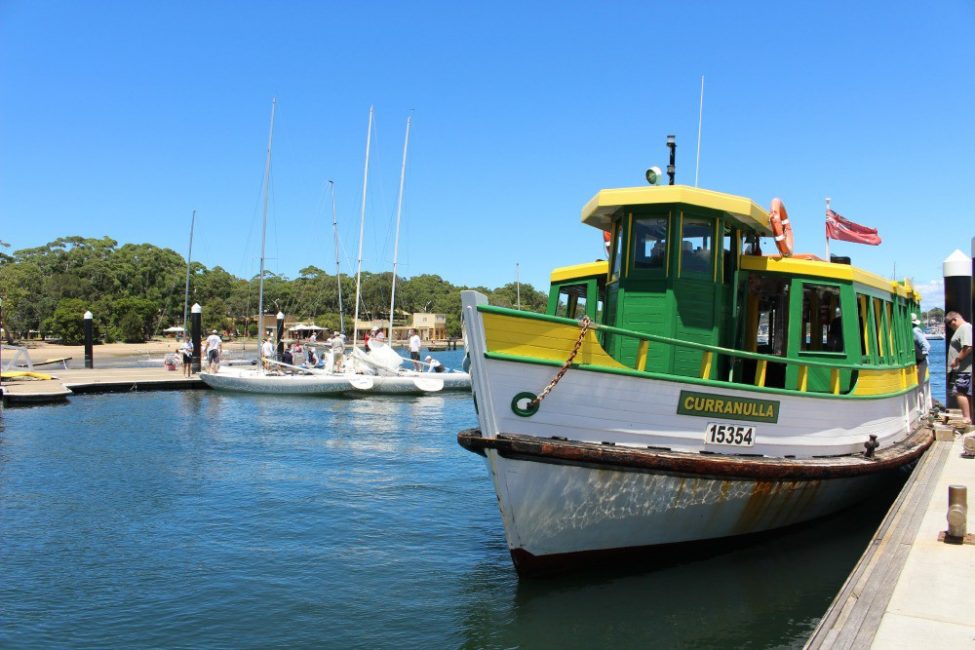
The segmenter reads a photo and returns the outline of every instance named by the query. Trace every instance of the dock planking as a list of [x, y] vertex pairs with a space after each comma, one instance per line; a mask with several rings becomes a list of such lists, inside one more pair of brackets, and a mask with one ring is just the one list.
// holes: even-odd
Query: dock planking
[[936, 647], [957, 647], [975, 642], [975, 625], [970, 616], [967, 592], [975, 577], [975, 546], [946, 544], [937, 538], [947, 527], [947, 485], [952, 484], [971, 484], [975, 478], [975, 461], [961, 458], [963, 440], [957, 437], [953, 440], [937, 440], [920, 461], [878, 529], [872, 541], [805, 646], [809, 649], [844, 648], [923, 647], [932, 643]]
[[149, 368], [64, 369], [46, 373], [52, 376], [52, 380], [7, 381], [3, 382], [4, 400], [6, 404], [35, 404], [62, 401], [74, 394], [159, 390], [178, 390], [207, 388], [205, 384], [196, 376], [185, 378], [180, 371], [171, 371], [161, 367]]

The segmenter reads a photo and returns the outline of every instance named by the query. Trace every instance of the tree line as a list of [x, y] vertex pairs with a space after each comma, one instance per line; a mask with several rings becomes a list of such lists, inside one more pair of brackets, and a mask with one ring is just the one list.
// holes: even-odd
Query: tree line
[[[43, 246], [19, 250], [10, 255], [0, 252], [0, 297], [2, 301], [3, 336], [9, 341], [37, 336], [58, 338], [67, 344], [80, 344], [83, 339], [82, 314], [91, 310], [97, 339], [107, 342], [144, 342], [168, 327], [183, 325], [187, 261], [173, 250], [146, 244], [122, 244], [108, 237], [97, 239], [74, 236], [59, 238]], [[203, 307], [203, 329], [250, 336], [257, 334], [259, 277], [240, 279], [218, 266], [211, 269], [197, 262], [190, 263], [189, 304], [198, 303]], [[338, 278], [313, 265], [300, 270], [297, 279], [265, 271], [264, 301], [265, 321], [279, 313], [337, 330], [340, 323]], [[435, 274], [396, 279], [396, 323], [408, 324], [414, 311], [446, 314], [448, 336], [460, 336], [460, 291], [469, 287], [456, 286]], [[388, 320], [393, 273], [362, 273], [359, 318]], [[493, 305], [512, 306], [520, 299], [521, 309], [544, 312], [547, 296], [530, 285], [510, 283], [500, 288], [471, 287], [486, 294]], [[341, 276], [341, 293], [347, 330], [351, 327], [355, 304], [355, 277]]]

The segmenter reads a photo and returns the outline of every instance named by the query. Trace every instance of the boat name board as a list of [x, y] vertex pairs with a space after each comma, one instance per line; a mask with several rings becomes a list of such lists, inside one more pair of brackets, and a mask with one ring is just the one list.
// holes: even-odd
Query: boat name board
[[724, 419], [777, 423], [779, 410], [779, 401], [731, 397], [681, 390], [677, 408], [677, 414], [704, 417], [720, 416]]

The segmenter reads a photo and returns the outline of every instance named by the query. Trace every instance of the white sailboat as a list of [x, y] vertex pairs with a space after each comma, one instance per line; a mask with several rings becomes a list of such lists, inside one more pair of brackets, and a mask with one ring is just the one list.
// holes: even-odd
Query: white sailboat
[[[354, 394], [368, 393], [377, 394], [415, 394], [437, 392], [445, 390], [470, 390], [471, 384], [470, 374], [461, 372], [425, 373], [401, 367], [405, 359], [387, 344], [376, 344], [370, 340], [367, 351], [354, 346], [350, 357], [358, 375], [371, 378], [370, 386], [363, 382], [355, 386]], [[412, 117], [407, 117], [397, 204], [389, 326], [391, 341], [394, 323], [396, 278], [398, 259], [398, 250], [406, 165]], [[357, 281], [356, 314], [356, 323], [358, 323], [359, 283]], [[364, 179], [363, 207], [362, 214], [364, 224], [366, 183]], [[361, 238], [360, 238], [359, 271], [361, 276]], [[364, 229], [360, 223], [360, 237]], [[366, 177], [368, 172], [367, 162]]]
[[[310, 395], [322, 395], [339, 394], [351, 390], [353, 385], [349, 375], [289, 365], [270, 360], [267, 368], [226, 368], [215, 373], [202, 372], [198, 375], [209, 387], [221, 390], [269, 394]], [[263, 189], [264, 194], [259, 286], [259, 300], [258, 333], [263, 334], [263, 310], [266, 232], [273, 132], [276, 103], [276, 98], [272, 103], [272, 108]]]

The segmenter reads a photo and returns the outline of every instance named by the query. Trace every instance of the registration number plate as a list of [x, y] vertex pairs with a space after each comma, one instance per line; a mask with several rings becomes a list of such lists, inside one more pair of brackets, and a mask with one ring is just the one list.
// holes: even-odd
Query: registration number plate
[[705, 443], [738, 446], [753, 446], [755, 438], [755, 426], [724, 423], [719, 423], [711, 422], [706, 426]]

